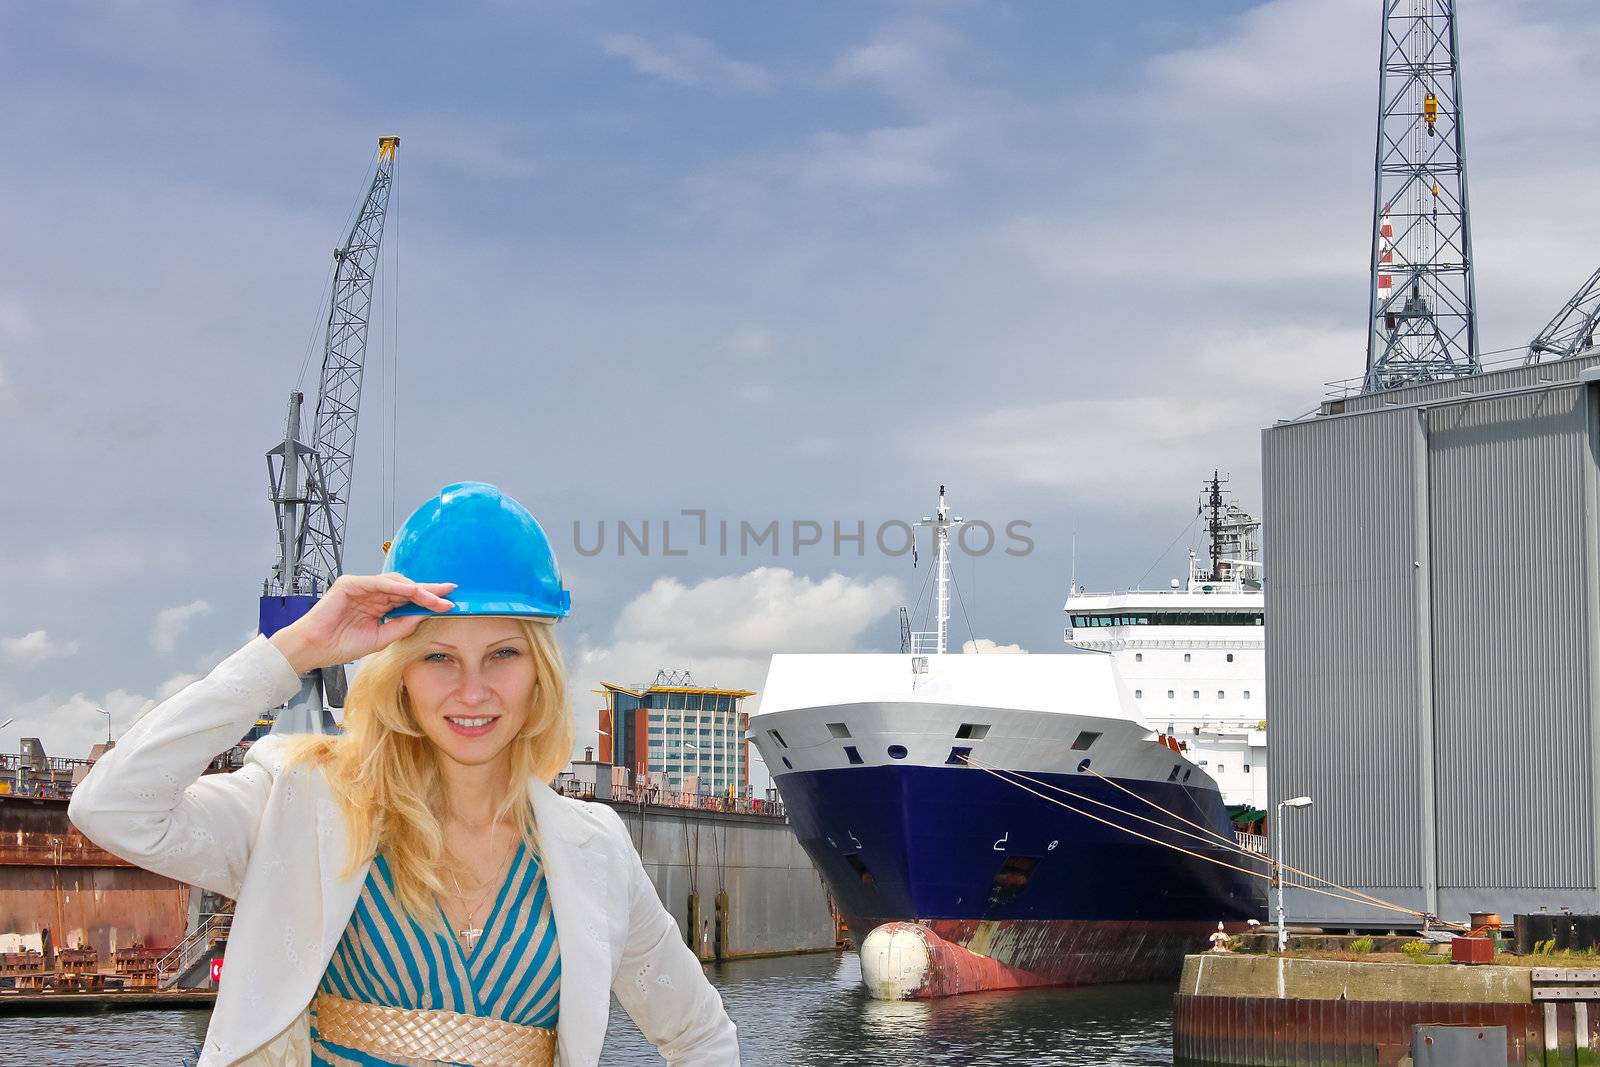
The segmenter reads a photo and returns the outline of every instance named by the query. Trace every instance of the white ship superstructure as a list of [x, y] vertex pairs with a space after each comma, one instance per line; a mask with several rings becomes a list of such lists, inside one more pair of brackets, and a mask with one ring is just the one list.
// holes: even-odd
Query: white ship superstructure
[[1065, 640], [1074, 647], [1108, 654], [1131, 692], [1142, 719], [1187, 746], [1187, 755], [1215, 780], [1227, 804], [1267, 809], [1264, 634], [1258, 522], [1240, 508], [1221, 502], [1219, 478], [1208, 484], [1212, 557], [1209, 567], [1190, 551], [1187, 581], [1173, 580], [1171, 589], [1089, 593], [1074, 587], [1064, 607], [1070, 618]]

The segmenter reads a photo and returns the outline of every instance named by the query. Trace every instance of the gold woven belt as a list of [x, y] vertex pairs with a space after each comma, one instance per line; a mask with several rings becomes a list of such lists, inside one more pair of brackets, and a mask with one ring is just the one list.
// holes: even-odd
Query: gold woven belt
[[317, 1028], [320, 1039], [363, 1052], [394, 1057], [471, 1064], [475, 1067], [553, 1067], [557, 1048], [556, 1029], [530, 1026], [442, 1010], [411, 1010], [371, 1005], [319, 992], [314, 1001]]

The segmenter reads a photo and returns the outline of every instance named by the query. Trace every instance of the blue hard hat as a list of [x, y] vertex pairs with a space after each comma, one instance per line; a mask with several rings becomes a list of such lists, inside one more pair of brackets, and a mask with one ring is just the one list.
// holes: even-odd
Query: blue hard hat
[[446, 596], [455, 605], [450, 612], [432, 612], [416, 604], [404, 604], [388, 613], [385, 618], [419, 615], [501, 615], [563, 618], [570, 612], [570, 592], [562, 587], [557, 563], [548, 538], [529, 510], [494, 486], [479, 482], [463, 482], [448, 486], [412, 513], [395, 536], [385, 560], [384, 570], [398, 572], [417, 582], [455, 582], [458, 587]]

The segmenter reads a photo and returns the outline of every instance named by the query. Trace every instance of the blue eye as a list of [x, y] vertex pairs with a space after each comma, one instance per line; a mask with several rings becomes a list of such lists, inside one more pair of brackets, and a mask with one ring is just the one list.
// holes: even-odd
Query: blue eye
[[493, 655], [500, 658], [509, 658], [521, 655], [521, 651], [513, 647], [504, 647], [497, 650]]

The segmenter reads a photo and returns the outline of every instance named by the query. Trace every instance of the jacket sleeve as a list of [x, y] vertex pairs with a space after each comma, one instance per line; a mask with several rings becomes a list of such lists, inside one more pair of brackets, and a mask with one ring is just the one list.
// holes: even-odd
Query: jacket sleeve
[[593, 805], [612, 825], [612, 839], [624, 853], [621, 859], [628, 873], [629, 921], [628, 937], [612, 989], [630, 1016], [671, 1067], [737, 1067], [741, 1061], [735, 1027], [697, 957], [684, 942], [677, 925], [659, 899], [621, 818], [607, 805]]
[[236, 898], [273, 779], [267, 757], [280, 742], [268, 737], [254, 745], [245, 766], [233, 773], [203, 774], [213, 757], [237, 743], [263, 713], [285, 702], [299, 690], [299, 680], [283, 656], [263, 637], [257, 637], [207, 675], [149, 711], [98, 761], [74, 791], [68, 807], [69, 820], [93, 843], [145, 869]]

